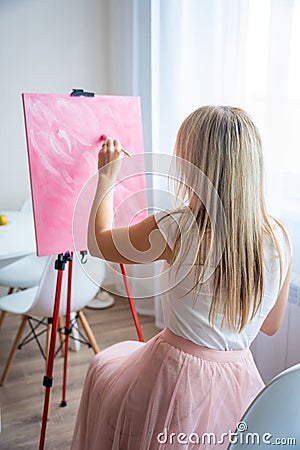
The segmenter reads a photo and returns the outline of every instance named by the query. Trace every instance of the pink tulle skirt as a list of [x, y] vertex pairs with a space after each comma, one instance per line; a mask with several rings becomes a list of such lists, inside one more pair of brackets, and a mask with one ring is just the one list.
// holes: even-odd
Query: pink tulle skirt
[[234, 351], [219, 351], [199, 346], [174, 334], [170, 330], [165, 329], [146, 343], [128, 341], [116, 344], [102, 351], [92, 359], [84, 385], [73, 437], [71, 450], [132, 450], [177, 449], [226, 449], [229, 443], [228, 434], [233, 432], [247, 407], [264, 386], [249, 349]]

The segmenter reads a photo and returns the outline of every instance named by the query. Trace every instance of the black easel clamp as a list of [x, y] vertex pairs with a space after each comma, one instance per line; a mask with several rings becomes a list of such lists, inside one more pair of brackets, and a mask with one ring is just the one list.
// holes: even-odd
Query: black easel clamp
[[58, 270], [62, 271], [65, 270], [66, 261], [67, 262], [72, 260], [72, 258], [69, 252], [64, 253], [66, 254], [59, 254], [57, 259], [55, 262], [55, 269]]
[[72, 93], [69, 95], [73, 96], [77, 96], [94, 97], [95, 95], [95, 94], [91, 92], [87, 92], [82, 89], [73, 89]]
[[72, 328], [69, 328], [65, 327], [65, 333], [64, 331], [65, 335], [70, 335], [72, 331]]
[[43, 386], [50, 388], [52, 387], [53, 381], [53, 377], [49, 377], [45, 375], [43, 381]]

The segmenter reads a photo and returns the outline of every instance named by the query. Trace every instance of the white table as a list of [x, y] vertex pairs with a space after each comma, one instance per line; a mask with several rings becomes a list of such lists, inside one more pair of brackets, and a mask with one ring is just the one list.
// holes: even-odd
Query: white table
[[5, 214], [8, 218], [9, 222], [5, 225], [0, 226], [0, 268], [22, 257], [36, 252], [36, 248], [33, 215], [32, 211], [28, 212], [4, 210], [1, 210], [0, 214]]

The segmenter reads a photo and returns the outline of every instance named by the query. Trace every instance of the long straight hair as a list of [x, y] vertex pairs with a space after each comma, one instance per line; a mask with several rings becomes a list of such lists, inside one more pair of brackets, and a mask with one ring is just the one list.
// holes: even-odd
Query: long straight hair
[[[215, 237], [211, 224], [212, 210], [214, 219], [218, 222], [221, 201], [226, 227], [217, 231], [223, 235], [224, 249], [214, 269], [212, 300], [209, 315], [209, 319], [212, 324], [221, 308], [225, 322], [230, 328], [241, 331], [257, 312], [261, 304], [264, 290], [264, 239], [267, 235], [276, 249], [280, 264], [280, 287], [282, 280], [282, 254], [265, 205], [264, 192], [263, 155], [260, 135], [250, 116], [244, 111], [238, 108], [226, 106], [204, 106], [191, 113], [182, 124], [177, 135], [174, 153], [181, 160], [191, 164], [179, 164], [177, 195], [183, 200], [188, 199], [188, 209], [192, 212], [198, 227], [198, 238], [196, 242], [189, 228], [187, 215], [182, 214], [178, 224], [178, 229], [170, 261], [171, 267], [182, 253], [183, 243], [185, 248], [185, 255], [192, 246], [196, 256], [193, 265], [195, 269], [195, 281], [192, 287], [196, 299], [204, 282], [204, 268], [215, 263], [213, 250]], [[195, 167], [207, 177], [217, 194], [213, 196], [206, 194], [205, 205], [195, 193], [201, 191], [199, 180], [187, 167]], [[286, 229], [277, 219], [273, 218], [282, 229], [288, 241]], [[213, 200], [218, 197], [220, 202]]]

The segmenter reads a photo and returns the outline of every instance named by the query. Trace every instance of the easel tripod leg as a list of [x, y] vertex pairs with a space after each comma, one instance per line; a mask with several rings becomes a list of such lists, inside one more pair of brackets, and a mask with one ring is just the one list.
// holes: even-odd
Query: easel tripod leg
[[[55, 298], [55, 302], [54, 306], [52, 327], [48, 362], [46, 376], [45, 374], [43, 384], [45, 387], [45, 393], [42, 423], [40, 438], [39, 450], [43, 450], [44, 448], [46, 429], [50, 396], [50, 390], [52, 386], [53, 376], [53, 371], [55, 351], [56, 341], [56, 337], [58, 325], [58, 319], [60, 306], [60, 302], [62, 286], [62, 280], [63, 276], [64, 264], [58, 269], [57, 278]], [[59, 255], [58, 262], [62, 264], [62, 255]]]
[[124, 281], [131, 310], [134, 321], [138, 336], [140, 342], [144, 342], [144, 340], [139, 322], [134, 302], [132, 296], [129, 284], [126, 270], [124, 264], [120, 264], [120, 266]]
[[73, 262], [72, 257], [73, 259], [73, 253], [71, 253], [69, 261], [68, 270], [68, 281], [67, 298], [66, 317], [65, 334], [64, 357], [63, 385], [62, 392], [62, 398], [61, 405], [62, 407], [67, 405], [66, 395], [67, 377], [68, 356], [69, 340], [69, 335], [71, 332], [70, 316], [71, 312], [72, 285], [72, 278]]

